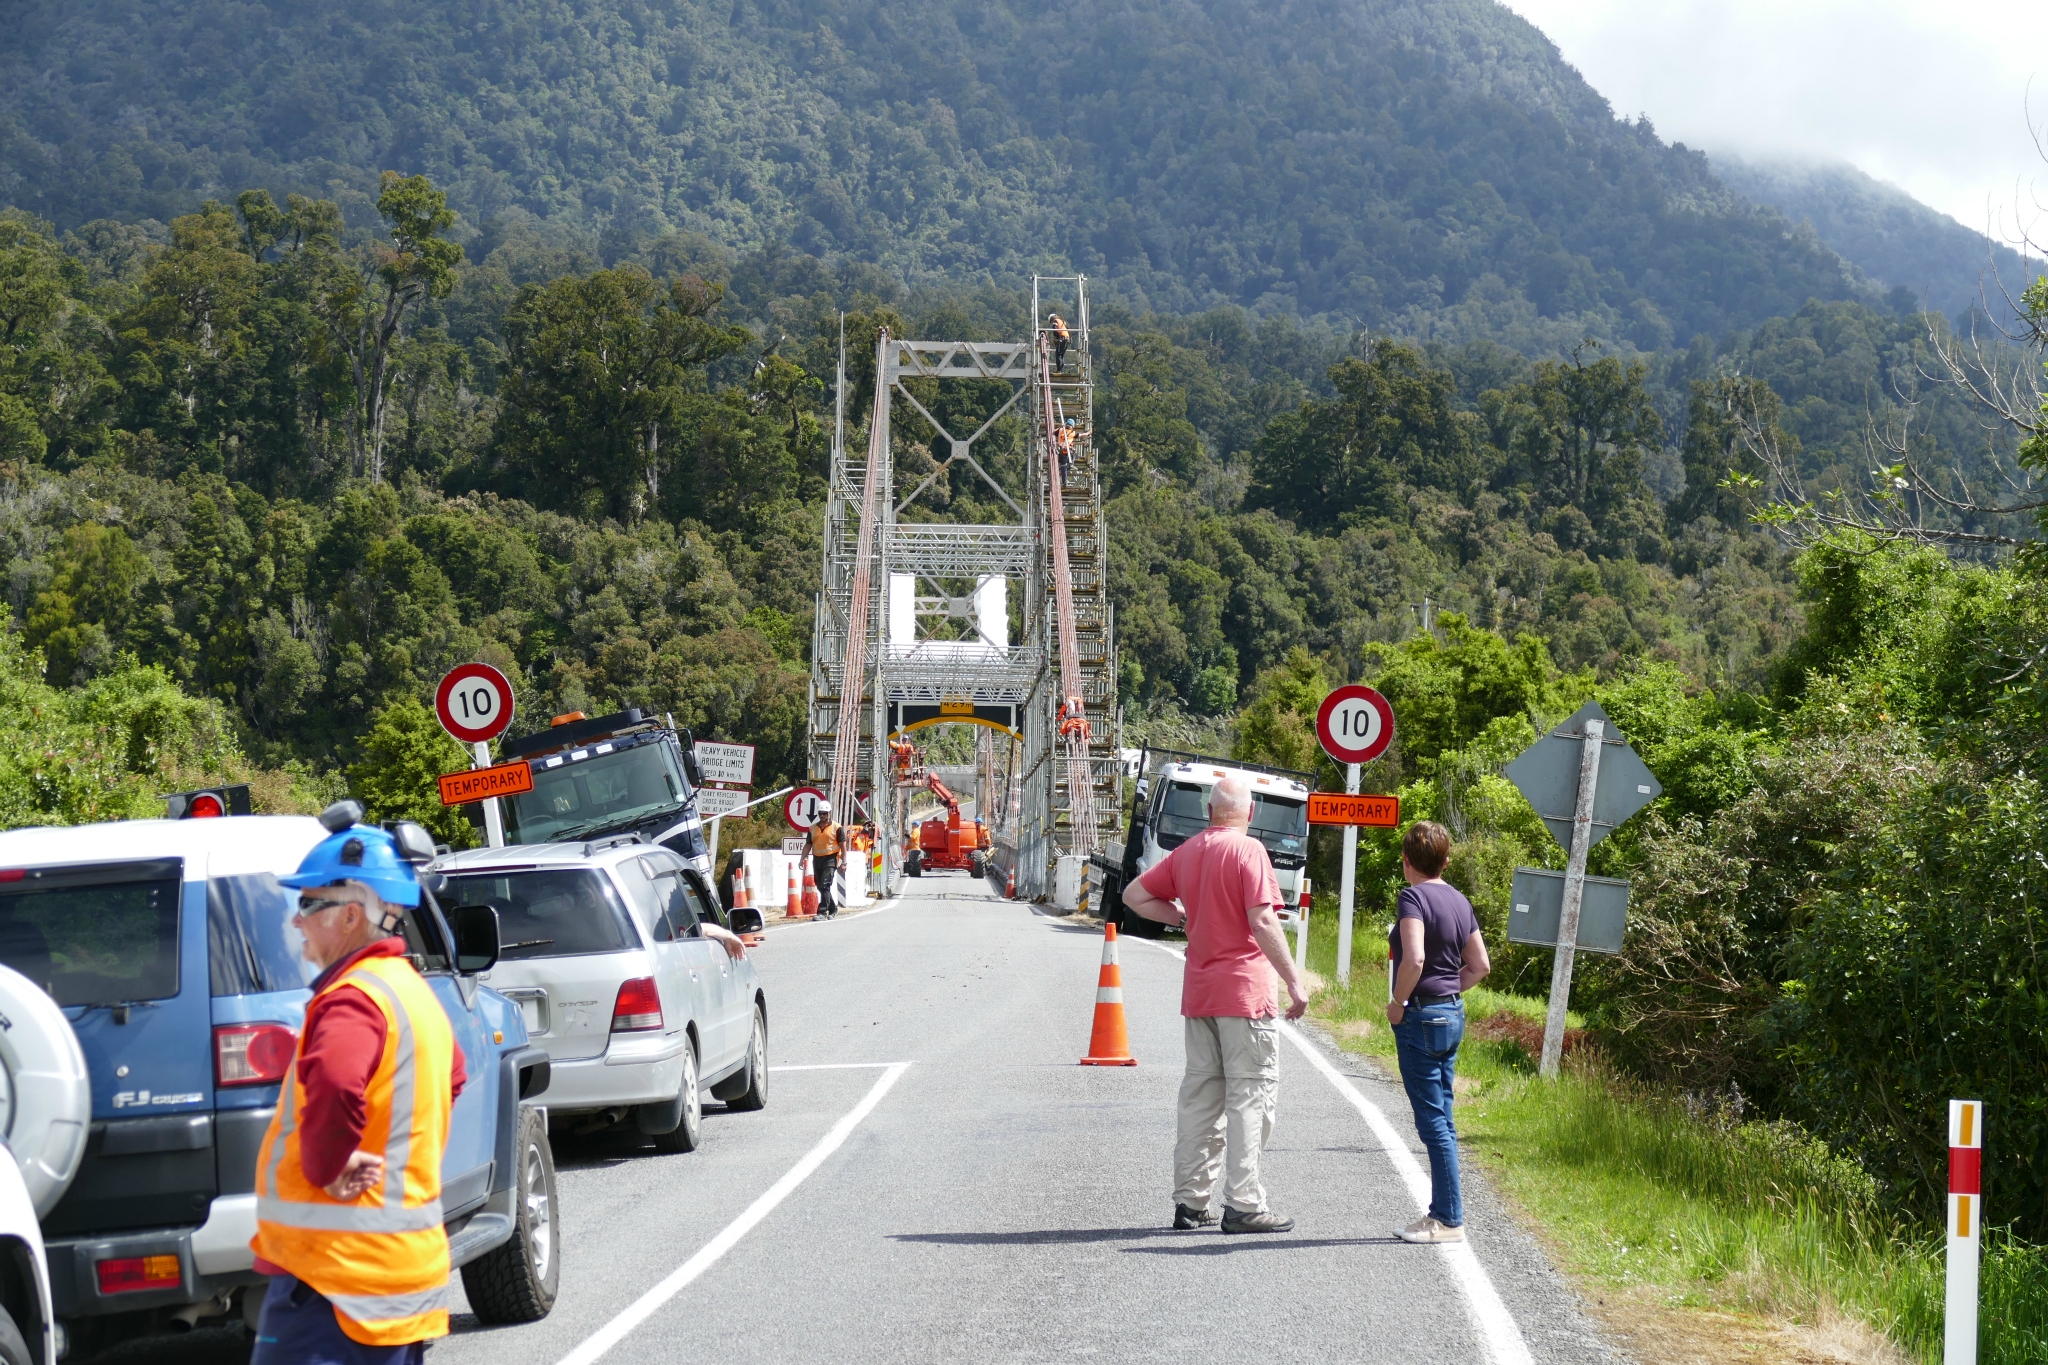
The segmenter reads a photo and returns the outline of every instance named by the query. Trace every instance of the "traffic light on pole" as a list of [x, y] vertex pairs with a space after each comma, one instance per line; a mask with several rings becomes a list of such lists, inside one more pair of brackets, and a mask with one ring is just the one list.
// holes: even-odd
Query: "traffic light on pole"
[[170, 794], [166, 796], [166, 817], [172, 819], [213, 818], [222, 816], [253, 814], [248, 784], [234, 784], [222, 787]]

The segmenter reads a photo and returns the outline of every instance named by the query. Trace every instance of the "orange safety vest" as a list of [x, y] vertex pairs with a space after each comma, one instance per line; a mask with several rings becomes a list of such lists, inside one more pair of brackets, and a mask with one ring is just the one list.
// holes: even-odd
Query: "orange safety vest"
[[259, 1151], [256, 1186], [258, 1231], [251, 1245], [259, 1257], [295, 1275], [331, 1301], [345, 1335], [367, 1345], [400, 1345], [447, 1336], [450, 1259], [440, 1200], [442, 1165], [450, 1123], [453, 1033], [443, 1007], [422, 978], [404, 958], [365, 957], [318, 992], [316, 999], [348, 985], [358, 987], [386, 1017], [385, 1045], [365, 1094], [366, 1120], [359, 1148], [385, 1157], [385, 1180], [347, 1204], [308, 1182], [302, 1167], [298, 1118], [306, 1103], [295, 1051], [291, 1073]]
[[839, 837], [840, 826], [835, 823], [825, 823], [813, 827], [811, 831], [811, 848], [814, 856], [835, 856], [841, 852]]

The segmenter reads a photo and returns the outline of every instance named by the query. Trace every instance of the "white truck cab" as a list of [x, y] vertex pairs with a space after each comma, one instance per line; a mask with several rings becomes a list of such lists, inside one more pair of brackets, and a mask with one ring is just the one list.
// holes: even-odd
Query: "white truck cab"
[[1225, 759], [1147, 748], [1139, 753], [1137, 789], [1123, 846], [1112, 845], [1096, 862], [1107, 876], [1103, 902], [1106, 913], [1118, 919], [1120, 932], [1158, 938], [1166, 926], [1122, 911], [1120, 889], [1165, 859], [1172, 850], [1208, 825], [1207, 804], [1210, 791], [1226, 776], [1242, 777], [1252, 788], [1253, 810], [1249, 833], [1267, 848], [1284, 901], [1290, 909], [1299, 903], [1305, 885], [1308, 838], [1307, 802], [1315, 781], [1312, 774]]

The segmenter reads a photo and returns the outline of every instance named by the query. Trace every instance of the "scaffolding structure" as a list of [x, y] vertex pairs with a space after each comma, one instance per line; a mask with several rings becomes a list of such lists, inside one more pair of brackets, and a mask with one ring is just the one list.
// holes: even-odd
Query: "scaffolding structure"
[[[1093, 387], [1085, 277], [1033, 277], [1031, 338], [1014, 342], [877, 340], [874, 400], [860, 460], [849, 456], [846, 428], [847, 374], [843, 346], [838, 371], [821, 583], [814, 630], [809, 721], [809, 774], [833, 795], [836, 810], [879, 825], [883, 853], [876, 892], [890, 894], [901, 876], [909, 804], [894, 782], [889, 742], [929, 725], [966, 722], [995, 732], [976, 806], [993, 831], [1001, 874], [1015, 873], [1018, 896], [1039, 899], [1050, 893], [1057, 858], [1094, 853], [1098, 830], [1113, 825], [1119, 808], [1117, 674], [1113, 619], [1107, 591], [1107, 543], [1093, 425]], [[955, 436], [905, 384], [910, 380], [997, 380], [1013, 386], [1010, 396], [969, 435]], [[929, 520], [919, 500], [947, 468], [976, 474], [1016, 521], [973, 524]], [[892, 421], [903, 403], [938, 435], [930, 450], [938, 466], [899, 499]], [[976, 444], [1020, 407], [1026, 451], [1022, 487], [1007, 487], [976, 454]], [[1020, 629], [1012, 640], [1011, 595], [1021, 594]]]

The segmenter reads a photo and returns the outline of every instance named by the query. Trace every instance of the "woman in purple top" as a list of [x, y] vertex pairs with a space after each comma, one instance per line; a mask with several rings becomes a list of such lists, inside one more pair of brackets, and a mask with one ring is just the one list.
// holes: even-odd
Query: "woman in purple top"
[[1470, 901], [1440, 877], [1452, 847], [1448, 830], [1435, 822], [1413, 824], [1402, 841], [1402, 864], [1408, 887], [1398, 894], [1397, 919], [1388, 944], [1396, 975], [1386, 1014], [1395, 1035], [1400, 1071], [1431, 1166], [1432, 1200], [1426, 1216], [1396, 1234], [1412, 1244], [1463, 1241], [1457, 1138], [1452, 1116], [1455, 1058], [1466, 1026], [1461, 994], [1489, 974], [1490, 962]]

